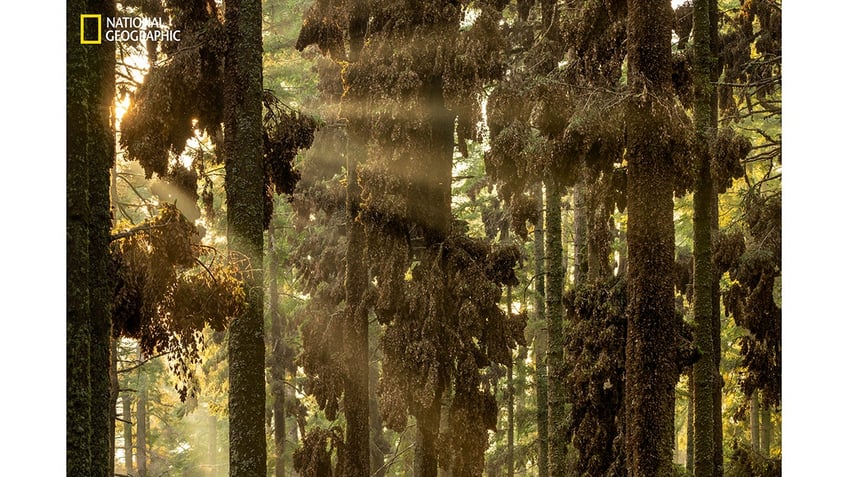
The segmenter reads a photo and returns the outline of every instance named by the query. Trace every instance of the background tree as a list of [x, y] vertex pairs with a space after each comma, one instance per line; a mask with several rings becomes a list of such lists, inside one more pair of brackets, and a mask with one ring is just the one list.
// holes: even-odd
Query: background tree
[[687, 158], [688, 150], [686, 125], [688, 120], [673, 97], [671, 78], [671, 7], [666, 2], [650, 0], [629, 0], [627, 6], [627, 49], [628, 61], [627, 80], [630, 93], [626, 105], [628, 244], [628, 320], [625, 392], [626, 418], [626, 458], [629, 475], [670, 475], [672, 461], [674, 409], [674, 387], [678, 379], [684, 347], [679, 334], [683, 324], [675, 317], [672, 275], [674, 249], [673, 200], [676, 176], [687, 169], [681, 165]]
[[67, 445], [68, 472], [97, 476], [109, 476], [112, 466], [113, 394], [110, 381], [111, 287], [109, 273], [109, 244], [110, 216], [109, 171], [114, 160], [114, 137], [112, 107], [114, 95], [114, 44], [95, 46], [81, 45], [80, 30], [76, 29], [83, 13], [97, 12], [107, 16], [115, 13], [114, 1], [73, 3], [68, 8], [68, 63], [67, 72], [68, 124], [79, 130], [69, 131], [67, 152], [68, 182], [67, 209], [68, 282], [67, 352], [68, 356]]

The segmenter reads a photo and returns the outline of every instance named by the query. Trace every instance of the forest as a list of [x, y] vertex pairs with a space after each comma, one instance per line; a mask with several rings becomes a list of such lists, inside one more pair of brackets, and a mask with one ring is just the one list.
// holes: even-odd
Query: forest
[[74, 477], [368, 477], [679, 477], [770, 477], [782, 474], [782, 235], [782, 1], [775, 0], [68, 0], [66, 7], [66, 473]]

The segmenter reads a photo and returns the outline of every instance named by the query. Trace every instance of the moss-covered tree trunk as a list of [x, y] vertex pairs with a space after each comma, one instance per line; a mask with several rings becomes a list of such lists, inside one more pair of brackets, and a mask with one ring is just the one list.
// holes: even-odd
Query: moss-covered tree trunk
[[574, 287], [576, 288], [585, 283], [587, 273], [589, 266], [588, 245], [587, 240], [588, 231], [587, 194], [587, 177], [588, 173], [584, 166], [579, 166], [578, 180], [573, 189], [574, 215]]
[[540, 183], [534, 191], [538, 219], [534, 225], [534, 243], [535, 299], [534, 308], [536, 324], [536, 331], [534, 339], [534, 353], [536, 389], [536, 415], [538, 450], [538, 477], [548, 477], [548, 450], [547, 389], [548, 385], [546, 357], [548, 347], [547, 340], [545, 305], [545, 274], [544, 209], [542, 185]]
[[230, 250], [244, 258], [247, 264], [243, 274], [247, 305], [244, 314], [233, 319], [229, 332], [229, 438], [230, 442], [229, 475], [233, 477], [257, 477], [266, 475], [266, 448], [264, 418], [265, 412], [263, 306], [263, 233], [264, 175], [262, 160], [262, 25], [261, 4], [260, 0], [233, 0], [227, 2], [225, 16], [227, 43], [224, 78], [224, 138], [228, 239]]
[[604, 281], [612, 277], [612, 268], [610, 264], [611, 247], [610, 242], [611, 236], [609, 226], [609, 222], [612, 212], [608, 198], [611, 193], [611, 174], [602, 173], [586, 184], [585, 191], [586, 197], [584, 201], [586, 209], [585, 214], [586, 252], [586, 278], [588, 282]]
[[[712, 279], [712, 309], [713, 356], [714, 366], [713, 404], [713, 421], [714, 477], [722, 477], [724, 472], [723, 459], [722, 393], [723, 381], [721, 373], [722, 348], [721, 341], [720, 276], [714, 272]], [[711, 84], [717, 83], [722, 69], [722, 63], [717, 59], [720, 50], [719, 43], [718, 22], [719, 14], [717, 1], [709, 0], [710, 31], [710, 42], [712, 54], [716, 59], [711, 65]], [[711, 124], [716, 129], [718, 125], [718, 88], [712, 87], [710, 101], [711, 109]], [[719, 232], [718, 213], [718, 195], [714, 186], [712, 201], [712, 235], [717, 236]]]
[[770, 456], [771, 444], [773, 436], [773, 426], [771, 420], [771, 407], [767, 404], [763, 404], [760, 409], [761, 427], [760, 432], [761, 442], [760, 449], [764, 456], [768, 457]]
[[276, 238], [273, 220], [269, 224], [268, 235], [269, 311], [271, 320], [270, 357], [271, 392], [273, 399], [274, 441], [275, 460], [274, 475], [278, 477], [285, 477], [285, 442], [286, 438], [285, 393], [285, 376], [284, 355], [285, 351], [284, 332], [284, 319], [279, 306], [279, 292], [277, 280], [278, 267], [277, 256], [275, 252]]
[[90, 67], [91, 45], [80, 45], [80, 15], [87, 12], [86, 1], [68, 1], [67, 6], [67, 23], [66, 110], [67, 137], [66, 164], [67, 169], [66, 196], [67, 203], [66, 248], [67, 257], [66, 374], [67, 384], [66, 407], [66, 462], [68, 475], [88, 476], [92, 473], [91, 462], [92, 453], [91, 440], [90, 323], [89, 300], [89, 232], [90, 216], [89, 193], [89, 172], [87, 156], [87, 146], [89, 134], [89, 95], [97, 81], [97, 71]]
[[673, 180], [674, 174], [669, 145], [671, 130], [667, 107], [670, 102], [672, 6], [665, 0], [628, 0], [627, 33], [628, 83], [631, 94], [626, 107], [628, 243], [628, 292], [625, 395], [626, 425], [626, 457], [628, 476], [649, 477], [672, 475], [674, 405], [674, 389], [677, 379], [677, 331], [674, 313], [673, 267], [674, 261]]
[[688, 391], [687, 400], [687, 425], [686, 468], [689, 473], [694, 473], [694, 437], [695, 433], [694, 428], [694, 385], [692, 372], [691, 368], [687, 374], [687, 387]]
[[758, 391], [755, 390], [751, 395], [750, 400], [750, 414], [749, 412], [750, 434], [751, 438], [750, 442], [752, 451], [759, 452], [760, 448], [760, 429], [759, 422], [760, 416]]
[[549, 475], [553, 477], [565, 475], [565, 461], [568, 441], [564, 438], [566, 425], [564, 352], [563, 329], [563, 286], [561, 212], [561, 193], [558, 185], [551, 181], [546, 185], [545, 198], [545, 236], [547, 270], [545, 298], [546, 302], [546, 319], [548, 331], [548, 432], [548, 445]]
[[693, 204], [694, 256], [694, 325], [695, 343], [702, 356], [693, 366], [694, 420], [694, 473], [696, 477], [709, 477], [714, 475], [715, 467], [714, 391], [716, 373], [714, 355], [712, 298], [713, 292], [712, 242], [713, 202], [715, 193], [710, 170], [709, 145], [716, 129], [713, 122], [714, 100], [712, 74], [715, 59], [711, 42], [710, 4], [716, 0], [694, 0], [694, 37], [692, 45], [694, 52], [693, 78], [694, 82], [694, 120], [697, 142], [695, 155], [696, 174]]
[[[110, 208], [111, 169], [114, 163], [115, 143], [112, 112], [115, 94], [115, 43], [107, 41], [93, 47], [93, 61], [90, 67], [97, 75], [96, 87], [90, 91], [90, 105], [94, 114], [88, 118], [92, 127], [88, 157], [89, 173], [89, 194], [91, 217], [89, 236], [89, 301], [91, 321], [90, 360], [91, 389], [92, 477], [111, 477], [114, 473], [114, 435], [116, 392], [112, 385], [111, 373], [112, 327], [111, 311], [113, 296], [113, 288], [109, 279], [111, 263], [109, 248], [112, 220]], [[106, 17], [115, 17], [116, 8], [114, 0], [91, 0], [88, 7], [90, 12], [96, 12]]]
[[67, 284], [67, 462], [69, 475], [110, 476], [113, 472], [112, 432], [114, 424], [114, 402], [110, 378], [111, 318], [112, 292], [109, 279], [109, 235], [111, 227], [110, 204], [110, 170], [114, 157], [114, 140], [111, 109], [114, 93], [115, 45], [108, 42], [98, 45], [82, 45], [80, 35], [80, 15], [84, 13], [98, 13], [105, 16], [114, 16], [115, 3], [108, 0], [68, 3], [67, 62]]
[[[430, 141], [422, 162], [416, 165], [420, 166], [421, 181], [411, 187], [410, 204], [412, 220], [423, 228], [424, 241], [427, 247], [422, 262], [423, 266], [432, 267], [444, 259], [441, 249], [443, 243], [450, 233], [451, 219], [451, 192], [454, 139], [454, 123], [455, 115], [446, 109], [441, 78], [430, 78], [424, 86], [424, 95], [426, 107], [425, 118], [430, 127]], [[438, 464], [437, 438], [439, 434], [442, 395], [445, 390], [439, 384], [435, 390], [433, 403], [428, 407], [415, 414], [418, 432], [415, 449], [416, 453], [414, 467], [415, 477], [436, 477]], [[437, 313], [444, 315], [444, 304]]]
[[373, 329], [369, 333], [369, 353], [374, 359], [369, 359], [369, 396], [370, 452], [370, 463], [373, 477], [384, 477], [387, 472], [385, 465], [385, 456], [393, 450], [384, 435], [382, 418], [380, 414], [377, 390], [379, 379], [378, 361], [380, 361], [378, 336], [379, 332], [379, 325], [375, 324]]
[[355, 144], [348, 149], [347, 160], [346, 212], [347, 236], [345, 279], [346, 321], [344, 328], [345, 363], [348, 367], [344, 380], [344, 408], [346, 424], [343, 473], [347, 476], [353, 477], [370, 474], [369, 425], [369, 396], [368, 309], [362, 298], [366, 292], [368, 276], [365, 261], [365, 233], [362, 224], [358, 219], [361, 190], [355, 173], [364, 150]]
[[[345, 361], [349, 367], [344, 377], [344, 399], [343, 404], [346, 422], [345, 444], [343, 454], [343, 475], [353, 477], [370, 474], [369, 423], [370, 416], [369, 401], [369, 342], [368, 307], [362, 300], [368, 286], [368, 272], [365, 260], [365, 233], [362, 223], [358, 220], [361, 198], [361, 190], [356, 171], [365, 156], [365, 151], [357, 137], [353, 137], [346, 152], [347, 183], [346, 188], [346, 217], [347, 241], [345, 277], [346, 320], [344, 330]], [[366, 1], [355, 0], [349, 26], [350, 38], [350, 61], [358, 61], [363, 46], [369, 12]]]

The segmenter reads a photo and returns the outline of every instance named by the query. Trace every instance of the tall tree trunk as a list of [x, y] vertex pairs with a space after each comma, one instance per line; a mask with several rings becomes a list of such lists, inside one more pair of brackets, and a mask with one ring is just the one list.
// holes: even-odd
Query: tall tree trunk
[[[513, 372], [514, 370], [514, 358], [510, 350], [510, 359], [507, 368], [507, 452], [506, 456], [507, 472], [507, 477], [514, 477], [515, 421], [515, 393]], [[511, 309], [512, 299], [512, 286], [507, 286], [507, 299], [508, 313], [512, 313]]]
[[759, 422], [760, 417], [759, 414], [759, 402], [758, 391], [754, 391], [750, 398], [750, 420], [751, 442], [751, 448], [753, 452], [759, 452], [760, 435]]
[[534, 341], [534, 358], [536, 369], [536, 414], [538, 449], [538, 477], [547, 477], [549, 464], [548, 453], [547, 401], [548, 386], [546, 356], [548, 347], [547, 342], [545, 304], [545, 273], [544, 262], [545, 258], [544, 241], [544, 209], [542, 185], [540, 183], [534, 190], [534, 194], [538, 216], [534, 229], [535, 301], [535, 319], [537, 323]]
[[109, 465], [110, 475], [114, 475], [117, 471], [116, 464], [116, 450], [115, 446], [117, 419], [117, 403], [119, 394], [118, 363], [118, 339], [112, 336], [110, 331], [110, 362], [109, 373], [110, 395], [110, 409], [109, 418], [110, 416], [109, 435], [111, 448]]
[[[142, 368], [139, 368], [138, 376], [139, 380], [138, 387], [138, 395], [136, 423], [137, 432], [136, 433], [136, 449], [138, 473], [139, 477], [148, 477], [147, 460], [147, 405], [148, 401], [147, 380]], [[140, 352], [140, 360], [143, 361], [146, 357]]]
[[761, 427], [760, 431], [761, 443], [760, 449], [764, 456], [770, 457], [770, 453], [773, 430], [773, 427], [771, 421], [771, 410], [769, 405], [763, 404], [760, 409], [761, 421]]
[[373, 477], [383, 477], [386, 475], [385, 460], [385, 456], [391, 452], [391, 446], [384, 436], [382, 418], [379, 411], [379, 404], [376, 390], [379, 382], [378, 355], [378, 324], [374, 328], [369, 334], [369, 342], [370, 354], [376, 357], [369, 363], [369, 406], [370, 420], [369, 418], [371, 433], [370, 437], [371, 447], [371, 468], [373, 473]]
[[[422, 266], [430, 267], [444, 259], [441, 248], [451, 229], [451, 193], [455, 115], [446, 108], [442, 79], [433, 76], [425, 85], [423, 91], [426, 107], [425, 119], [429, 122], [431, 134], [424, 161], [417, 164], [421, 169], [421, 183], [412, 186], [410, 201], [410, 215], [414, 222], [423, 229], [424, 242], [427, 247], [423, 255]], [[445, 389], [441, 381], [435, 388], [433, 403], [415, 414], [418, 432], [416, 437], [414, 472], [415, 477], [437, 477], [438, 451], [436, 447], [440, 421], [442, 396]]]
[[441, 401], [441, 392], [437, 392], [434, 402], [429, 408], [422, 411], [416, 417], [416, 426], [415, 453], [413, 469], [413, 477], [437, 477], [438, 473], [438, 455], [436, 445], [440, 420]]
[[549, 338], [548, 347], [548, 443], [549, 475], [553, 477], [563, 476], [565, 472], [565, 461], [567, 449], [567, 441], [563, 438], [566, 424], [563, 325], [563, 285], [561, 219], [561, 194], [558, 186], [552, 180], [546, 187], [546, 202], [545, 206], [547, 274], [545, 300], [546, 298], [546, 318]]
[[124, 454], [125, 464], [124, 473], [127, 475], [134, 475], [133, 457], [134, 453], [133, 444], [132, 413], [132, 395], [128, 392], [124, 392], [121, 397], [122, 405], [123, 433], [124, 445]]
[[218, 447], [217, 438], [217, 417], [209, 411], [207, 422], [207, 463], [209, 470], [208, 475], [211, 477], [218, 475], [217, 466]]
[[695, 407], [694, 400], [694, 381], [692, 369], [690, 369], [687, 374], [688, 385], [687, 408], [687, 437], [686, 460], [686, 468], [689, 473], [694, 473], [694, 438], [695, 434], [694, 421], [694, 411]]
[[[720, 286], [720, 277], [714, 273], [712, 288], [712, 320], [714, 359], [713, 412], [714, 435], [713, 440], [714, 446], [714, 477], [722, 477], [724, 472], [723, 457], [722, 395], [723, 379], [721, 372], [722, 346], [721, 341], [721, 331]], [[716, 194], [713, 201], [713, 222], [712, 229], [714, 236], [718, 234], [718, 199]]]
[[695, 91], [694, 108], [694, 123], [697, 141], [696, 152], [696, 174], [693, 204], [694, 254], [694, 327], [695, 343], [702, 356], [693, 366], [694, 388], [695, 461], [694, 472], [695, 477], [713, 477], [715, 469], [714, 439], [715, 435], [714, 418], [715, 354], [713, 336], [713, 322], [712, 301], [713, 289], [712, 248], [713, 199], [715, 194], [710, 169], [709, 146], [715, 130], [713, 122], [713, 87], [712, 78], [713, 64], [716, 60], [711, 43], [710, 4], [716, 0], [694, 0], [694, 66], [693, 71]]
[[284, 320], [279, 305], [279, 291], [277, 282], [278, 264], [275, 250], [276, 238], [273, 220], [269, 224], [268, 232], [269, 282], [269, 311], [271, 319], [270, 359], [271, 389], [273, 400], [274, 437], [275, 461], [275, 477], [285, 477], [285, 452], [286, 430], [285, 401], [285, 369], [283, 358], [285, 350], [284, 335]]
[[229, 332], [229, 373], [230, 463], [229, 472], [231, 477], [256, 477], [266, 475], [266, 448], [264, 418], [265, 412], [263, 306], [263, 224], [264, 184], [262, 128], [262, 13], [260, 0], [232, 0], [227, 2], [225, 13], [227, 44], [224, 78], [224, 132], [228, 242], [231, 251], [240, 254], [247, 259], [249, 269], [243, 272], [247, 305], [244, 314], [232, 321]]
[[87, 147], [89, 131], [88, 118], [89, 92], [97, 74], [89, 66], [90, 47], [80, 44], [79, 31], [80, 15], [86, 13], [86, 1], [71, 1], [67, 3], [66, 33], [67, 49], [66, 86], [67, 101], [66, 118], [67, 127], [66, 154], [67, 179], [66, 186], [67, 213], [66, 278], [67, 291], [66, 344], [67, 359], [66, 364], [67, 393], [66, 398], [66, 461], [68, 475], [91, 475], [91, 425], [90, 340], [90, 320], [88, 290], [89, 264], [89, 237], [90, 209], [89, 205]]
[[612, 269], [609, 258], [611, 253], [609, 223], [612, 212], [608, 204], [607, 198], [611, 192], [611, 175], [602, 173], [600, 176], [588, 182], [585, 189], [585, 209], [586, 248], [587, 252], [586, 265], [587, 270], [586, 277], [589, 281], [604, 281], [612, 276]]
[[[368, 272], [365, 262], [365, 232], [362, 224], [358, 219], [361, 197], [357, 168], [366, 154], [363, 145], [355, 138], [349, 142], [346, 152], [347, 183], [346, 188], [346, 219], [347, 239], [345, 283], [346, 318], [344, 330], [345, 361], [349, 366], [344, 379], [344, 399], [343, 403], [346, 422], [345, 446], [342, 455], [344, 476], [356, 477], [362, 475], [370, 475], [369, 422], [370, 415], [369, 402], [369, 346], [368, 307], [362, 300], [368, 285]], [[350, 22], [351, 61], [357, 61], [364, 43], [368, 16], [368, 5], [364, 0], [355, 0]]]
[[368, 272], [365, 263], [365, 233], [362, 223], [358, 220], [361, 190], [357, 178], [357, 167], [365, 151], [355, 140], [349, 147], [347, 153], [346, 218], [347, 230], [346, 271], [345, 280], [346, 320], [344, 328], [344, 351], [348, 368], [344, 380], [344, 408], [346, 423], [345, 447], [343, 453], [343, 475], [352, 477], [370, 475], [369, 428], [369, 396], [368, 311], [367, 305], [362, 299], [367, 288]]
[[[513, 370], [514, 372], [514, 357], [510, 349], [509, 361], [507, 364], [506, 389], [507, 411], [507, 446], [505, 459], [507, 477], [514, 477], [514, 452], [515, 430], [515, 404], [514, 381]], [[510, 229], [511, 223], [509, 210], [505, 208], [504, 218], [501, 224], [500, 239], [502, 243], [510, 243]], [[512, 312], [513, 290], [510, 284], [506, 291], [506, 302], [507, 314], [511, 316]]]
[[672, 462], [675, 386], [678, 377], [677, 328], [674, 313], [674, 295], [672, 277], [674, 259], [673, 184], [673, 166], [667, 138], [670, 118], [664, 115], [667, 109], [659, 103], [670, 102], [672, 6], [665, 0], [628, 0], [627, 33], [628, 85], [633, 95], [627, 103], [626, 124], [628, 173], [627, 186], [628, 232], [628, 327], [626, 349], [625, 403], [626, 409], [626, 458], [629, 477], [646, 477], [672, 475]]
[[[722, 393], [723, 381], [721, 370], [722, 348], [721, 341], [720, 278], [717, 273], [713, 273], [712, 290], [712, 320], [714, 375], [713, 390], [713, 419], [714, 477], [722, 477], [724, 472], [723, 461]], [[712, 58], [710, 76], [710, 102], [711, 112], [710, 123], [715, 130], [718, 126], [718, 90], [714, 85], [718, 82], [723, 66], [719, 58], [720, 47], [718, 25], [719, 13], [717, 0], [708, 0], [710, 31], [710, 43]], [[713, 236], [717, 236], [719, 231], [718, 214], [718, 193], [713, 187], [712, 202], [712, 221], [711, 228]]]
[[587, 273], [589, 269], [588, 242], [588, 233], [587, 190], [588, 172], [582, 163], [579, 167], [577, 184], [573, 187], [574, 217], [574, 287], [576, 288], [585, 283]]

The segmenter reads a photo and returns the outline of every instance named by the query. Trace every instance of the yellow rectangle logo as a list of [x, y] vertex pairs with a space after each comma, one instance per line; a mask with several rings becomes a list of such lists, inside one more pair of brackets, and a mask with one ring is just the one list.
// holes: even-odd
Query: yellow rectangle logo
[[[101, 44], [102, 40], [102, 19], [100, 14], [80, 14], [80, 44]], [[97, 36], [96, 40], [92, 39], [87, 40], [85, 34], [86, 30], [85, 25], [87, 19], [97, 19]]]

